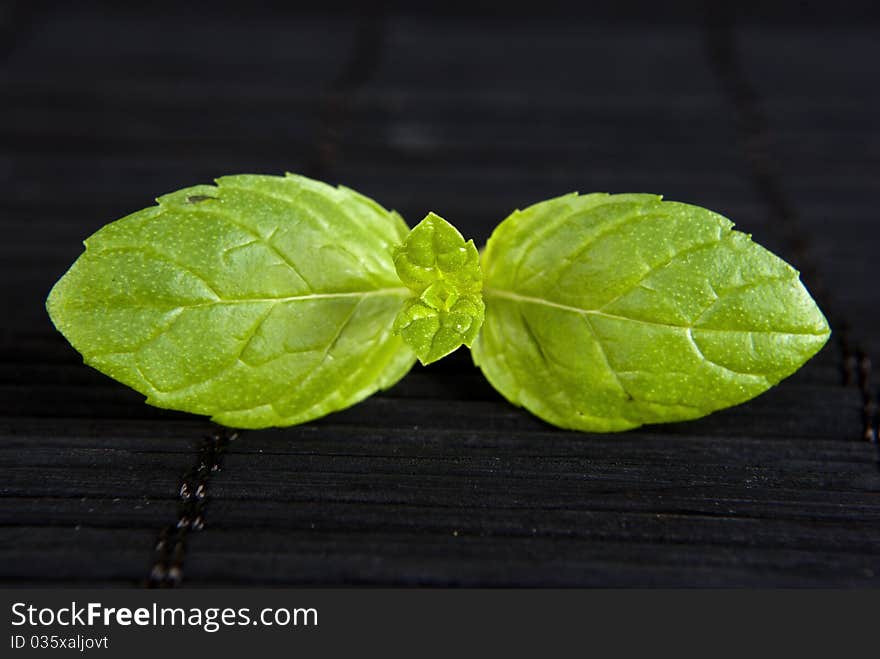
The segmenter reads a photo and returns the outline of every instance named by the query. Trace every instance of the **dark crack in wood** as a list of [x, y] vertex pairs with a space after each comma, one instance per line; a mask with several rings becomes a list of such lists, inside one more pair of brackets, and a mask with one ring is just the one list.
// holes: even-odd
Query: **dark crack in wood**
[[225, 453], [230, 442], [237, 438], [238, 433], [221, 429], [205, 437], [201, 441], [195, 463], [182, 477], [178, 493], [179, 503], [177, 521], [160, 530], [154, 550], [154, 561], [145, 585], [152, 588], [161, 587], [176, 587], [183, 581], [188, 537], [190, 533], [202, 531], [206, 525], [206, 516], [209, 499], [209, 486], [212, 475], [221, 470]]

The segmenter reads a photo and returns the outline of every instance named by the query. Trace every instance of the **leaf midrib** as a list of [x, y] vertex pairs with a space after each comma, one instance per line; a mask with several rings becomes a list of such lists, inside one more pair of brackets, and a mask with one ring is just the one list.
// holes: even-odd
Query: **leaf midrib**
[[[390, 288], [373, 289], [366, 291], [358, 291], [334, 293], [315, 293], [295, 296], [250, 298], [239, 298], [219, 299], [196, 305], [189, 305], [189, 307], [200, 306], [210, 306], [218, 304], [225, 304], [270, 302], [275, 303], [306, 300], [346, 298], [360, 298], [374, 296], [411, 295], [411, 290], [401, 287], [388, 287]], [[181, 308], [189, 308], [185, 306]]]
[[268, 303], [274, 304], [301, 301], [307, 301], [323, 299], [337, 299], [389, 296], [409, 296], [413, 293], [409, 289], [401, 287], [390, 287], [386, 288], [374, 289], [366, 291], [357, 291], [333, 293], [311, 294], [277, 297], [227, 298], [221, 298], [193, 304], [183, 304], [169, 303], [167, 307], [140, 303], [133, 301], [131, 306], [150, 307], [162, 309], [169, 311], [209, 307], [222, 305]]
[[596, 309], [586, 309], [556, 302], [544, 298], [522, 295], [508, 290], [491, 288], [484, 288], [483, 294], [487, 298], [495, 297], [524, 303], [542, 305], [582, 315], [591, 315], [603, 317], [615, 320], [623, 320], [647, 325], [663, 327], [685, 331], [695, 330], [709, 332], [742, 333], [774, 334], [803, 336], [823, 336], [828, 332], [806, 332], [771, 330], [753, 329], [746, 330], [709, 328], [687, 325], [678, 325], [647, 320], [616, 314], [612, 314]]

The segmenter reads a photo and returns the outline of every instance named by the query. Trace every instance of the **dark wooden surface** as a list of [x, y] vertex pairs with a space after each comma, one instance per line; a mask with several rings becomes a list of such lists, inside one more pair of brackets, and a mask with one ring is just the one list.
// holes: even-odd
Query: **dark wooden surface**
[[[792, 2], [764, 22], [759, 5], [733, 18], [680, 2], [659, 21], [604, 5], [593, 15], [464, 13], [461, 8], [351, 12], [340, 2], [322, 11], [290, 8], [202, 11], [167, 2], [131, 10], [116, 3], [0, 3], [0, 211], [3, 284], [0, 350], [0, 580], [7, 584], [151, 585], [294, 584], [833, 586], [880, 585], [880, 488], [870, 356], [880, 354], [876, 284], [878, 165], [880, 161], [880, 31], [875, 20]], [[798, 374], [749, 404], [697, 421], [606, 436], [556, 431], [503, 401], [474, 369], [466, 352], [429, 368], [416, 367], [394, 390], [309, 425], [230, 436], [198, 418], [149, 408], [139, 395], [89, 369], [51, 326], [42, 305], [49, 288], [81, 251], [81, 240], [106, 222], [149, 204], [158, 194], [228, 173], [297, 171], [354, 187], [401, 211], [411, 224], [435, 209], [480, 242], [512, 209], [571, 190], [644, 191], [715, 208], [796, 266], [831, 318], [835, 333], [826, 349]]]

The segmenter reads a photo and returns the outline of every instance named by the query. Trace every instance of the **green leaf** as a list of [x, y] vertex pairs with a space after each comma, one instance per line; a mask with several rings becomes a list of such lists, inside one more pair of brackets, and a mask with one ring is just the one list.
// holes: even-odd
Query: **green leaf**
[[156, 205], [107, 225], [85, 241], [86, 250], [48, 295], [47, 307], [54, 324], [93, 367], [145, 394], [151, 405], [208, 415], [226, 426], [250, 428], [296, 424], [342, 409], [399, 380], [416, 360], [400, 338], [391, 333], [393, 321], [410, 294], [396, 275], [391, 253], [408, 233], [403, 219], [356, 192], [293, 175], [285, 177], [242, 175], [217, 179], [216, 186], [200, 185], [160, 197]]
[[483, 255], [486, 309], [485, 325], [473, 348], [473, 358], [493, 385], [509, 400], [557, 426], [588, 431], [619, 431], [643, 424], [691, 419], [753, 398], [792, 373], [823, 346], [830, 335], [829, 326], [792, 267], [739, 232], [724, 217], [704, 209], [643, 194], [569, 194], [515, 212], [496, 228]]
[[482, 278], [478, 252], [472, 240], [465, 242], [461, 235], [453, 226], [437, 215], [430, 213], [410, 233], [394, 254], [394, 261], [399, 277], [415, 294], [406, 304], [395, 320], [394, 331], [401, 336], [414, 351], [423, 364], [434, 362], [454, 351], [463, 344], [470, 346], [477, 335], [483, 322], [484, 304], [481, 296]]

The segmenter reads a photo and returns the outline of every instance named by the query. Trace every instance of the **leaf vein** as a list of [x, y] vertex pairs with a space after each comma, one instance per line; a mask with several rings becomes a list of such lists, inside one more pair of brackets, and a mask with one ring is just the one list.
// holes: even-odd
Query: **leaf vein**
[[221, 300], [223, 296], [215, 288], [208, 280], [206, 276], [200, 273], [192, 268], [159, 251], [146, 246], [133, 247], [129, 246], [121, 246], [98, 250], [96, 254], [119, 253], [130, 253], [147, 255], [155, 259], [169, 263], [184, 272], [188, 273], [197, 279], [215, 296], [216, 300]]
[[751, 289], [761, 285], [782, 281], [795, 281], [798, 275], [794, 273], [786, 276], [781, 276], [765, 278], [752, 282], [733, 287], [727, 288], [721, 290], [720, 296], [713, 286], [712, 288], [713, 293], [716, 298], [704, 309], [699, 314], [693, 321], [693, 326], [697, 327], [704, 316], [712, 310], [723, 298], [722, 296], [726, 296]]
[[[574, 313], [592, 315], [617, 320], [621, 320], [653, 326], [670, 328], [678, 330], [694, 329], [688, 325], [678, 325], [630, 317], [623, 315], [606, 313], [598, 309], [585, 309], [552, 301], [547, 299], [522, 295], [501, 289], [485, 288], [484, 295], [488, 298], [504, 299], [517, 302], [547, 306]], [[699, 327], [698, 330], [704, 332], [708, 331], [730, 333], [744, 333], [748, 332], [762, 334], [774, 334], [798, 336], [823, 336], [828, 332], [804, 332], [755, 329], [720, 329]]]
[[269, 236], [264, 236], [246, 224], [238, 221], [232, 213], [221, 206], [215, 206], [211, 208], [196, 206], [188, 212], [214, 216], [238, 228], [251, 236], [276, 256], [292, 270], [303, 282], [309, 291], [314, 291], [314, 288], [295, 263], [284, 253], [273, 244], [271, 240], [277, 230], [277, 226]]
[[242, 359], [245, 352], [250, 346], [267, 319], [277, 307], [277, 303], [272, 303], [265, 312], [261, 314], [257, 321], [246, 334], [242, 339], [242, 343], [233, 361], [238, 361], [248, 366], [252, 366]]
[[170, 330], [176, 323], [183, 314], [184, 308], [180, 307], [169, 310], [169, 314], [173, 314], [171, 318], [151, 333], [150, 336], [138, 343], [132, 348], [128, 350], [116, 351], [109, 351], [94, 353], [92, 357], [96, 358], [114, 355], [134, 354], [139, 352], [148, 345]]
[[[725, 237], [722, 232], [712, 240], [704, 243], [696, 244], [675, 253], [665, 261], [649, 268], [639, 279], [631, 284], [621, 293], [597, 308], [601, 311], [605, 309], [631, 292], [636, 287], [642, 285], [644, 281], [654, 274], [664, 269], [681, 257], [688, 256], [706, 249], [717, 246]], [[727, 236], [730, 234], [730, 230], [728, 230]]]
[[613, 377], [616, 383], [626, 397], [631, 400], [634, 398], [629, 392], [617, 373], [611, 363], [604, 343], [596, 331], [588, 315], [583, 315], [582, 317], [588, 327], [596, 342], [606, 367]]
[[557, 281], [561, 280], [567, 272], [583, 254], [586, 251], [608, 236], [618, 233], [620, 229], [624, 228], [628, 230], [641, 223], [648, 220], [661, 219], [668, 219], [662, 213], [640, 212], [644, 209], [640, 207], [637, 211], [622, 217], [606, 226], [596, 234], [592, 236], [576, 250], [573, 254], [564, 256], [564, 260], [569, 263], [560, 269], [557, 277]]
[[522, 309], [520, 309], [519, 314], [527, 334], [532, 342], [545, 365], [550, 370], [552, 366], [551, 361], [548, 357], [541, 343], [538, 339], [527, 317]]
[[700, 357], [702, 359], [708, 363], [738, 376], [744, 376], [761, 378], [769, 383], [769, 379], [765, 374], [754, 372], [738, 371], [713, 360], [708, 357], [702, 350], [694, 339], [691, 328], [687, 328], [686, 335], [690, 343]]
[[[622, 217], [601, 228], [596, 234], [589, 237], [585, 243], [581, 245], [575, 253], [564, 260], [573, 262], [576, 257], [606, 235], [612, 233], [621, 226], [625, 225], [635, 218], [650, 217], [654, 215], [641, 213], [643, 207], [639, 207], [637, 210]], [[531, 275], [520, 281], [519, 274], [523, 265], [532, 252], [530, 246], [524, 249], [516, 265], [515, 275], [513, 280], [518, 285], [522, 285], [531, 280], [537, 275], [543, 274], [543, 270], [538, 270], [535, 275]], [[564, 216], [564, 221], [554, 224], [553, 230], [568, 223], [572, 216], [580, 214], [589, 214], [597, 208], [601, 208], [603, 204], [596, 207], [592, 207], [585, 211], [576, 209]], [[542, 232], [546, 236], [552, 235], [552, 231]], [[534, 244], [537, 239], [536, 235], [529, 244]], [[549, 240], [548, 237], [541, 240]]]

